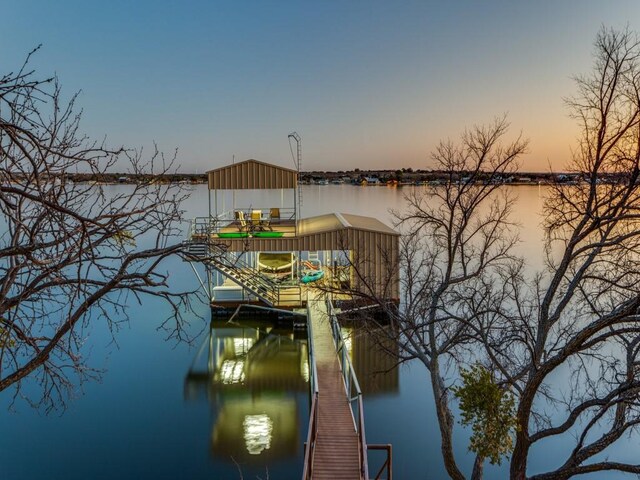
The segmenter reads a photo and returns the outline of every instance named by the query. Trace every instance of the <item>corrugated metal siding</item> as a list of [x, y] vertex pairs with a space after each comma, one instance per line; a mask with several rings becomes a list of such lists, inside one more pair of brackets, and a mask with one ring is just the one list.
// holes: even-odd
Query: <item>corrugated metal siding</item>
[[365, 290], [365, 282], [373, 289], [375, 294], [384, 298], [399, 299], [399, 272], [398, 257], [399, 239], [397, 235], [353, 229], [353, 239], [350, 244], [353, 255], [353, 262], [357, 267], [364, 280], [356, 279], [355, 287], [359, 290]]
[[298, 251], [298, 239], [294, 237], [288, 238], [253, 238], [243, 239], [221, 240], [219, 242], [227, 246], [229, 252], [256, 251], [269, 252], [292, 251]]
[[214, 170], [208, 172], [208, 186], [210, 190], [217, 189], [223, 190], [228, 189], [288, 189], [297, 187], [297, 173], [296, 171], [252, 160], [248, 160], [239, 163]]
[[[357, 267], [368, 284], [372, 285], [376, 294], [388, 298], [399, 299], [399, 238], [398, 234], [392, 234], [349, 228], [341, 230], [337, 230], [296, 237], [267, 239], [250, 238], [245, 240], [237, 239], [224, 241], [230, 251], [234, 252], [251, 251], [270, 251], [274, 252], [283, 251], [352, 251], [352, 261]], [[354, 278], [356, 288], [363, 289], [364, 285]]]

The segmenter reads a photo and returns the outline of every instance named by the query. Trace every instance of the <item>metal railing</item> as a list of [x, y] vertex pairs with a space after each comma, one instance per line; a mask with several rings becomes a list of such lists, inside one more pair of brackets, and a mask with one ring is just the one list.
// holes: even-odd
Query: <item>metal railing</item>
[[239, 256], [235, 260], [231, 260], [227, 251], [219, 245], [215, 244], [207, 234], [211, 228], [206, 222], [199, 222], [200, 218], [192, 220], [190, 239], [183, 242], [186, 250], [196, 257], [206, 260], [215, 268], [224, 275], [230, 278], [257, 296], [268, 301], [273, 306], [281, 303], [282, 291], [286, 291], [288, 300], [298, 304], [302, 304], [302, 290], [299, 284], [282, 284], [271, 279]]
[[265, 275], [249, 263], [242, 259], [242, 254], [234, 261], [229, 263], [218, 261], [219, 264], [231, 269], [239, 276], [248, 281], [257, 284], [267, 291], [274, 295], [273, 300], [279, 305], [282, 299], [282, 290], [287, 290], [289, 295], [293, 297], [292, 300], [297, 300], [298, 304], [302, 303], [302, 289], [298, 283], [294, 284], [282, 284], [277, 282]]
[[244, 220], [247, 224], [251, 224], [251, 212], [259, 211], [263, 212], [261, 221], [272, 227], [276, 227], [281, 223], [290, 222], [295, 220], [295, 210], [290, 208], [279, 208], [280, 217], [272, 217], [269, 208], [250, 208], [238, 208], [220, 213], [216, 216], [205, 217], [196, 217], [191, 220], [190, 233], [190, 237], [217, 233], [223, 228], [238, 224], [238, 221], [236, 212], [243, 212]]
[[373, 480], [378, 480], [382, 478], [381, 475], [386, 472], [386, 480], [392, 480], [392, 444], [367, 444], [367, 450], [384, 450], [386, 454], [384, 463], [382, 465]]
[[192, 239], [196, 238], [207, 237], [212, 234], [216, 232], [218, 228], [218, 220], [214, 217], [194, 217], [190, 222], [189, 234], [188, 239]]
[[259, 297], [267, 300], [273, 305], [279, 304], [280, 300], [280, 291], [279, 286], [276, 282], [261, 274], [260, 272], [239, 256], [232, 262], [223, 261], [229, 258], [225, 255], [220, 258], [216, 258], [212, 259], [212, 264], [221, 272], [252, 292]]
[[337, 319], [331, 300], [327, 298], [326, 302], [333, 338], [340, 362], [342, 375], [355, 429], [358, 435], [359, 453], [360, 460], [361, 478], [369, 480], [368, 470], [367, 449], [362, 394], [356, 374], [353, 368], [340, 326]]
[[318, 405], [319, 390], [317, 380], [317, 370], [313, 340], [313, 335], [312, 324], [310, 320], [310, 312], [309, 303], [307, 300], [307, 315], [308, 337], [308, 352], [310, 369], [311, 404], [307, 439], [305, 443], [305, 453], [302, 479], [307, 480], [312, 478], [313, 468], [313, 461], [315, 448], [315, 444], [317, 439]]
[[349, 354], [332, 302], [328, 297], [326, 302], [333, 338], [338, 355], [341, 367], [341, 371], [354, 423], [354, 427], [358, 435], [359, 453], [361, 465], [361, 478], [369, 480], [368, 461], [367, 449], [378, 450], [386, 450], [386, 459], [382, 466], [374, 478], [378, 480], [381, 474], [386, 471], [388, 480], [392, 480], [392, 454], [391, 445], [367, 445], [366, 439], [365, 428], [363, 400], [362, 392], [354, 369]]

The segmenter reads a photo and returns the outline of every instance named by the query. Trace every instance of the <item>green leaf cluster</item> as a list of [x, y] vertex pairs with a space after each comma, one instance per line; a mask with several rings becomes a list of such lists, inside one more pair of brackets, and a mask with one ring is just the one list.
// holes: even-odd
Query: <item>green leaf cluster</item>
[[131, 232], [127, 230], [120, 230], [114, 234], [112, 238], [121, 246], [125, 246], [126, 245], [131, 246], [135, 246], [136, 244], [135, 238]]
[[462, 385], [451, 389], [458, 400], [461, 413], [461, 424], [472, 427], [472, 432], [469, 449], [481, 457], [489, 459], [491, 464], [500, 464], [503, 457], [510, 453], [513, 447], [513, 439], [512, 434], [517, 428], [515, 413], [515, 398], [510, 392], [497, 384], [492, 373], [481, 365], [476, 365], [469, 369], [461, 369]]
[[5, 347], [14, 347], [16, 343], [15, 344], [15, 340], [11, 339], [8, 331], [1, 327], [0, 328], [0, 348]]

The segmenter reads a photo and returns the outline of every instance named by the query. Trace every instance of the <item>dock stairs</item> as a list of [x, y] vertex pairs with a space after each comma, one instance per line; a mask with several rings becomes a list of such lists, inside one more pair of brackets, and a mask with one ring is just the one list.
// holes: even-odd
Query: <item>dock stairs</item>
[[186, 253], [208, 263], [223, 275], [237, 284], [269, 306], [273, 307], [278, 305], [280, 297], [280, 292], [279, 285], [275, 282], [261, 274], [259, 271], [240, 258], [230, 262], [222, 248], [212, 245], [206, 242], [186, 241], [183, 244]]
[[184, 251], [190, 255], [201, 259], [207, 258], [210, 254], [209, 253], [210, 247], [208, 243], [204, 242], [188, 241], [183, 241], [183, 247]]

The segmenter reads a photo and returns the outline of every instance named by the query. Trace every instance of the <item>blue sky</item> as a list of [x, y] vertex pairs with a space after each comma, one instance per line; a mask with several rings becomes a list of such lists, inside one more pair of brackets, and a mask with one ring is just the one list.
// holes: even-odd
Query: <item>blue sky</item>
[[41, 1], [24, 0], [4, 6], [0, 32], [0, 68], [2, 73], [16, 68], [29, 50], [42, 42], [43, 48], [32, 63], [43, 76], [56, 71], [66, 92], [81, 90], [80, 104], [84, 110], [84, 129], [90, 135], [128, 146], [148, 146], [155, 140], [165, 152], [178, 148], [182, 171], [201, 171], [237, 160], [255, 158], [288, 166], [293, 165], [286, 135], [295, 129], [303, 137], [303, 169], [400, 168], [430, 168], [429, 153], [440, 139], [457, 137], [465, 127], [508, 113], [514, 135], [521, 131], [532, 141], [523, 170], [563, 169], [578, 134], [562, 101], [575, 90], [570, 76], [590, 70], [593, 39], [601, 25], [640, 30], [640, 4], [637, 0], [495, 1], [224, 1]]

